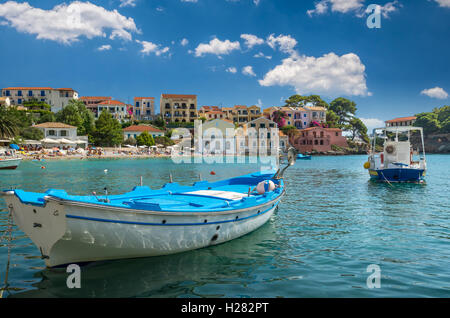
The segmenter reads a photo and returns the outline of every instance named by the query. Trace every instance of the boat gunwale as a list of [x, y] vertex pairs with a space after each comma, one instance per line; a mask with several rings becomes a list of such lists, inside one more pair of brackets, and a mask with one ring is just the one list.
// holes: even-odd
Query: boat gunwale
[[[105, 210], [120, 213], [124, 213], [144, 215], [153, 215], [176, 216], [188, 216], [221, 215], [240, 213], [268, 205], [280, 199], [285, 193], [284, 185], [281, 193], [269, 201], [265, 202], [261, 204], [239, 209], [211, 211], [202, 211], [198, 212], [186, 211], [155, 211], [135, 209], [91, 203], [70, 200], [49, 196], [44, 196], [45, 202], [43, 205], [38, 205], [41, 207], [45, 207], [48, 201], [52, 201], [64, 205], [92, 208], [105, 213]], [[15, 195], [14, 190], [7, 190], [5, 191], [0, 191], [0, 196], [5, 196], [14, 195], [19, 200], [20, 204], [27, 205], [34, 205], [31, 203], [26, 203], [21, 201], [19, 197]]]

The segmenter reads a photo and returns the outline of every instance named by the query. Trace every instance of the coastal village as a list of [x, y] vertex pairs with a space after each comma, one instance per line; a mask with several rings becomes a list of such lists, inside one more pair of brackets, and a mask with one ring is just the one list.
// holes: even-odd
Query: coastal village
[[[281, 153], [293, 145], [299, 153], [328, 154], [365, 153], [368, 149], [368, 136], [367, 129], [361, 121], [354, 116], [346, 117], [357, 110], [353, 102], [340, 97], [329, 105], [317, 95], [305, 96], [295, 95], [286, 100], [286, 105], [270, 107], [263, 109], [256, 105], [236, 105], [229, 107], [198, 105], [198, 96], [193, 94], [161, 94], [159, 101], [159, 113], [155, 97], [134, 97], [133, 104], [124, 103], [109, 96], [80, 96], [78, 92], [71, 88], [31, 87], [6, 87], [1, 90], [0, 105], [4, 109], [16, 112], [16, 117], [28, 120], [29, 127], [18, 129], [9, 129], [3, 128], [0, 145], [6, 147], [11, 144], [19, 145], [22, 154], [42, 154], [50, 156], [81, 155], [104, 155], [109, 153], [103, 149], [110, 149], [112, 155], [137, 155], [142, 154], [165, 155], [171, 154], [174, 150], [181, 153], [187, 149], [179, 149], [177, 128], [186, 128], [191, 138], [194, 133], [194, 122], [200, 119], [203, 123], [203, 130], [213, 127], [220, 130], [225, 141], [226, 129], [238, 130], [243, 137], [240, 146], [248, 151], [252, 128], [256, 131], [255, 136], [267, 138], [265, 147], [278, 149]], [[386, 126], [399, 125], [413, 125], [417, 117], [411, 116], [386, 121]], [[279, 128], [277, 137], [261, 129]], [[208, 141], [202, 148], [204, 152], [218, 154], [216, 150], [209, 150]], [[89, 133], [97, 127], [97, 135], [104, 134], [103, 138]], [[227, 144], [223, 149], [223, 153], [231, 146]]]

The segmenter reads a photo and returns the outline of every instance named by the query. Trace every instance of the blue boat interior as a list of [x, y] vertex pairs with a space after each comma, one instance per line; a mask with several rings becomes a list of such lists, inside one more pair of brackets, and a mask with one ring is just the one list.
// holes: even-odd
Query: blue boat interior
[[[130, 192], [118, 195], [92, 195], [86, 196], [70, 195], [64, 190], [49, 189], [44, 193], [29, 192], [21, 190], [14, 190], [15, 194], [22, 203], [40, 206], [46, 205], [44, 197], [51, 197], [66, 201], [85, 203], [138, 210], [159, 211], [181, 211], [186, 212], [219, 211], [239, 209], [260, 205], [276, 199], [282, 194], [284, 185], [282, 180], [272, 179], [276, 171], [264, 171], [215, 182], [201, 181], [195, 183], [191, 186], [183, 186], [176, 183], [165, 184], [161, 189], [153, 190], [146, 186], [137, 186]], [[259, 194], [253, 189], [260, 183], [270, 180], [277, 186], [274, 190]], [[250, 195], [247, 194], [252, 191]]]

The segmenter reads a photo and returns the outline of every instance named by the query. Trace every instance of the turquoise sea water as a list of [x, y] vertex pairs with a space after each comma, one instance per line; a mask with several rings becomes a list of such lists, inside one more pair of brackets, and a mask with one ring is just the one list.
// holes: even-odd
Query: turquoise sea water
[[[369, 181], [369, 176], [362, 166], [367, 156], [315, 157], [310, 161], [299, 161], [286, 172], [287, 192], [281, 203], [278, 211], [267, 224], [255, 232], [225, 244], [170, 256], [92, 263], [81, 268], [81, 289], [67, 289], [66, 284], [67, 274], [64, 269], [46, 269], [37, 249], [25, 235], [16, 229], [13, 238], [8, 282], [10, 291], [3, 296], [22, 297], [450, 297], [450, 155], [429, 155], [426, 184], [380, 184]], [[139, 176], [143, 176], [145, 185], [158, 187], [169, 181], [170, 172], [175, 182], [189, 184], [198, 179], [199, 172], [207, 180], [217, 180], [252, 172], [258, 167], [253, 164], [175, 164], [169, 159], [55, 161], [43, 163], [47, 168], [41, 170], [39, 162], [23, 162], [16, 171], [0, 171], [0, 189], [14, 187], [36, 191], [44, 191], [49, 188], [62, 188], [71, 193], [84, 194], [94, 191], [101, 192], [107, 184], [112, 194], [128, 191], [139, 182]], [[372, 263], [381, 267], [381, 287], [373, 289], [367, 288], [368, 268]], [[8, 248], [0, 244], [0, 289], [4, 282]], [[4, 201], [0, 201], [0, 237], [6, 229], [7, 216]], [[217, 173], [213, 176], [209, 174], [212, 169]]]

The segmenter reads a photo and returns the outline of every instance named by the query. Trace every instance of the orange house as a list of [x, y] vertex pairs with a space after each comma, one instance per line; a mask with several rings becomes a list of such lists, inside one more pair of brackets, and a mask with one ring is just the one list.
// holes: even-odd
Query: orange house
[[310, 127], [302, 130], [297, 130], [290, 138], [290, 142], [298, 151], [302, 153], [307, 152], [311, 152], [314, 150], [320, 152], [326, 152], [332, 150], [331, 146], [336, 145], [340, 147], [348, 147], [347, 140], [342, 134], [342, 130], [337, 128]]

